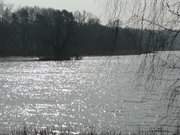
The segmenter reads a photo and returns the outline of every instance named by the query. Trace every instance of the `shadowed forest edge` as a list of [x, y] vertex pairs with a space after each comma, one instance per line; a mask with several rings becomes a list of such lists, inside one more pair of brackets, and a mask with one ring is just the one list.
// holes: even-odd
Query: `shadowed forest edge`
[[90, 13], [76, 11], [78, 12], [72, 13], [62, 9], [62, 11], [49, 8], [29, 7], [23, 7], [14, 11], [11, 10], [11, 8], [1, 3], [0, 7], [1, 11], [0, 16], [0, 57], [17, 56], [23, 56], [38, 57], [42, 60], [56, 59], [59, 60], [68, 60], [72, 58], [79, 59], [84, 56], [98, 56], [121, 55], [140, 54], [150, 52], [166, 50], [177, 50], [176, 46], [171, 46], [171, 48], [165, 47], [167, 39], [170, 33], [166, 30], [158, 31], [160, 30], [143, 30], [132, 28], [127, 27], [123, 28], [119, 25], [120, 20], [109, 20], [109, 23], [106, 25], [102, 25], [99, 19]]

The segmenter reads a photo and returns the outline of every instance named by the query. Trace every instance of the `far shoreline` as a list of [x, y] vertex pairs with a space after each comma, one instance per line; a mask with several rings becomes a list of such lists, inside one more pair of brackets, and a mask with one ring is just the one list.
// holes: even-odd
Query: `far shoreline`
[[0, 61], [62, 61], [77, 60], [81, 60], [85, 57], [104, 57], [119, 56], [136, 55], [140, 55], [145, 54], [152, 53], [154, 52], [146, 52], [130, 51], [121, 51], [123, 52], [108, 53], [104, 53], [100, 54], [100, 53], [95, 54], [97, 53], [86, 54], [78, 55], [74, 56], [76, 55], [68, 56], [57, 56], [59, 57], [51, 56], [28, 56], [16, 55], [12, 55], [0, 56]]
[[180, 52], [179, 50], [166, 50], [164, 51], [146, 51], [142, 52], [134, 51], [129, 51], [127, 54], [127, 51], [123, 51], [118, 53], [113, 53], [95, 54], [91, 53], [93, 54], [79, 55], [74, 56], [76, 55], [68, 56], [60, 56], [56, 57], [54, 56], [27, 56], [15, 55], [0, 56], [0, 62], [7, 61], [11, 62], [12, 61], [22, 62], [35, 61], [66, 61], [77, 60], [81, 60], [86, 57], [105, 57], [122, 56], [136, 56], [148, 54], [154, 54], [158, 52]]

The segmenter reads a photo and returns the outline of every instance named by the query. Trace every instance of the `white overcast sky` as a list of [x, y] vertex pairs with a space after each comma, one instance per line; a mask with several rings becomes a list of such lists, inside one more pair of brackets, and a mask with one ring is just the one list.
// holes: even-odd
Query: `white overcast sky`
[[67, 9], [69, 11], [74, 11], [78, 10], [82, 11], [85, 10], [92, 13], [97, 16], [100, 17], [101, 17], [103, 13], [103, 7], [99, 6], [102, 5], [98, 2], [97, 1], [99, 0], [2, 0], [6, 3], [10, 3], [14, 5], [16, 7], [28, 6], [32, 6], [49, 7], [59, 9]]

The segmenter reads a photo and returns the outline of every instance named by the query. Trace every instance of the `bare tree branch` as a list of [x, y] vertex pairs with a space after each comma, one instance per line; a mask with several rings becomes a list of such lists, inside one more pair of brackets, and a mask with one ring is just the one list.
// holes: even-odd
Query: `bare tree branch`
[[167, 2], [166, 4], [169, 12], [174, 15], [180, 17], [180, 13], [178, 11], [176, 12], [170, 8], [170, 6]]

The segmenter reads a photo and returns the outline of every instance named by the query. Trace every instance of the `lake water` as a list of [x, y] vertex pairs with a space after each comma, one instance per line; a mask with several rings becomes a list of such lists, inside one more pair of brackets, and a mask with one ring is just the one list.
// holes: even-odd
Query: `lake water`
[[66, 61], [62, 62], [58, 61], [28, 61], [1, 59], [0, 62], [0, 130], [8, 130], [20, 127], [26, 125], [35, 127], [58, 126], [70, 126], [77, 130], [91, 127], [95, 127], [98, 129], [108, 129], [108, 128], [117, 130], [121, 129], [125, 130], [129, 128], [136, 128], [139, 126], [155, 126], [162, 117], [166, 116], [167, 110], [167, 101], [164, 95], [167, 82], [158, 85], [158, 90], [154, 90], [157, 85], [150, 91], [144, 86], [145, 74], [138, 71], [144, 56], [134, 56], [95, 57], [87, 57], [82, 60], [76, 61]]

